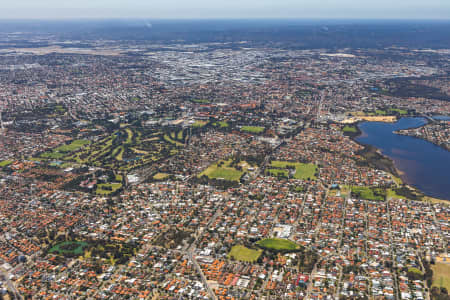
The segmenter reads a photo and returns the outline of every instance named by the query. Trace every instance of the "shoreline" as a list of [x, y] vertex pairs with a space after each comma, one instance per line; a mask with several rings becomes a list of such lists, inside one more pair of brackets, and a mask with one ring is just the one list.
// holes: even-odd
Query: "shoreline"
[[[434, 196], [425, 194], [424, 192], [412, 185], [406, 182], [405, 181], [404, 177], [406, 174], [395, 166], [394, 160], [387, 156], [383, 154], [380, 149], [372, 145], [367, 144], [360, 142], [356, 139], [363, 134], [359, 127], [360, 122], [356, 122], [358, 123], [352, 124], [357, 128], [358, 132], [354, 134], [348, 135], [351, 140], [364, 147], [359, 153], [364, 157], [368, 165], [376, 169], [380, 169], [390, 174], [393, 178], [396, 183], [397, 187], [406, 187], [415, 193], [419, 195], [421, 199], [420, 201], [429, 201], [434, 203], [438, 202], [448, 204], [450, 205], [450, 199], [445, 199], [437, 198]], [[394, 178], [400, 179], [401, 183], [398, 183]], [[376, 154], [373, 156], [370, 154]], [[434, 143], [431, 144], [435, 145]], [[442, 149], [446, 150], [445, 148]]]
[[[379, 168], [375, 162], [372, 166], [378, 169], [385, 171], [398, 178], [403, 182], [402, 175], [404, 175], [404, 172], [398, 169], [395, 165], [394, 161], [389, 157], [383, 154], [380, 149], [376, 147], [371, 145], [365, 144], [357, 140], [363, 133], [359, 127], [359, 124], [363, 121], [357, 121], [356, 123], [350, 124], [356, 128], [357, 132], [351, 133], [348, 132], [343, 134], [349, 137], [353, 141], [358, 144], [364, 147], [360, 152], [364, 154], [372, 152], [377, 154], [377, 161], [380, 158], [384, 160], [383, 164], [387, 164], [387, 169], [383, 167]], [[372, 165], [366, 156], [362, 155], [365, 158], [369, 165]], [[372, 122], [370, 121], [364, 121], [367, 122]]]
[[398, 121], [398, 120], [397, 116], [360, 116], [358, 117], [351, 117], [342, 121], [338, 122], [341, 124], [348, 125], [355, 125], [359, 123], [360, 122], [375, 122], [390, 123], [394, 123]]
[[[400, 177], [405, 173], [398, 169], [395, 165], [393, 160], [389, 157], [383, 154], [380, 149], [379, 149], [374, 146], [362, 143], [356, 140], [357, 135], [355, 138], [351, 138], [353, 141], [364, 147], [361, 151], [356, 153], [363, 156], [369, 165], [373, 167], [387, 172], [399, 178], [403, 180], [404, 179]], [[371, 154], [375, 154], [375, 156], [371, 156]]]
[[[442, 149], [450, 152], [450, 146], [449, 148], [445, 147], [440, 144], [438, 144], [430, 140], [417, 136], [406, 134], [399, 131], [395, 131], [392, 133], [399, 135], [406, 136], [419, 139], [430, 143], [436, 146], [441, 148]], [[426, 123], [425, 125], [413, 128], [410, 128], [406, 130], [412, 129], [415, 129], [423, 127], [427, 125]]]

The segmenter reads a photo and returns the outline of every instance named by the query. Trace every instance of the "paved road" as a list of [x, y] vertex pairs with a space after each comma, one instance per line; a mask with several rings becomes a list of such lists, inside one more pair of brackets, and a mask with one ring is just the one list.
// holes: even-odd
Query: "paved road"
[[[205, 276], [200, 266], [196, 260], [193, 255], [193, 250], [192, 250], [195, 246], [199, 237], [202, 235], [202, 232], [199, 232], [196, 238], [193, 243], [189, 246], [186, 252], [190, 260], [194, 265], [201, 277], [203, 283], [206, 288], [211, 299], [212, 299], [216, 300], [217, 298], [214, 292], [209, 285]], [[220, 209], [216, 211], [216, 213], [211, 218], [205, 227], [207, 229], [222, 213]]]
[[313, 283], [313, 279], [317, 271], [317, 265], [320, 260], [314, 265], [314, 267], [311, 273], [310, 274], [309, 282], [307, 288], [305, 299], [310, 299], [311, 291], [312, 293]]
[[0, 267], [0, 274], [4, 276], [6, 281], [6, 284], [8, 288], [8, 290], [12, 292], [13, 294], [13, 298], [16, 299], [23, 299], [13, 282], [9, 279], [10, 277], [10, 273], [6, 270]]
[[214, 292], [209, 285], [205, 276], [201, 268], [196, 260], [193, 256], [192, 252], [190, 251], [188, 252], [187, 253], [189, 258], [193, 263], [195, 267], [200, 275], [203, 283], [207, 290], [210, 297], [210, 298], [215, 300], [217, 299], [215, 294]]
[[[23, 298], [17, 289], [15, 285], [10, 279], [11, 273], [3, 268], [1, 266], [0, 269], [0, 274], [4, 276], [6, 281], [6, 284], [9, 290], [14, 293], [13, 298], [16, 299], [23, 299]], [[4, 236], [1, 236], [0, 239], [2, 242], [10, 244], [7, 241]], [[21, 265], [19, 265], [15, 267], [17, 268]]]
[[[391, 253], [392, 257], [392, 261], [395, 267], [396, 267], [397, 262], [396, 257], [393, 250], [392, 241], [393, 240], [392, 233], [392, 224], [390, 208], [389, 204], [393, 197], [389, 197], [386, 201], [386, 209], [388, 218], [389, 234], [389, 239], [391, 242], [389, 249]], [[398, 293], [399, 289], [398, 288], [397, 277], [395, 273], [393, 274], [394, 284], [394, 296], [396, 300], [400, 299]]]

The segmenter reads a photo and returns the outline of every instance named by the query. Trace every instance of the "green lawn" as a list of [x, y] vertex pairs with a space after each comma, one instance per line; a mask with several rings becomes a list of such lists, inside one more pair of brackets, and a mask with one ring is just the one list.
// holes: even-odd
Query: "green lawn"
[[192, 124], [192, 127], [197, 128], [203, 127], [209, 122], [198, 120], [196, 120], [195, 123]]
[[418, 269], [419, 268], [412, 267], [408, 269], [408, 272], [414, 273], [419, 275], [422, 276], [423, 276], [423, 272]]
[[385, 199], [386, 192], [385, 190], [380, 188], [364, 187], [352, 187], [351, 190], [353, 195], [359, 198], [367, 200], [384, 201]]
[[354, 126], [349, 126], [347, 125], [341, 130], [345, 133], [357, 133], [357, 128]]
[[[59, 154], [55, 154], [45, 153], [42, 157], [48, 159], [50, 158], [76, 162], [80, 164], [84, 164], [117, 170], [128, 171], [133, 168], [137, 168], [167, 156], [172, 155], [176, 152], [174, 145], [181, 147], [184, 143], [181, 143], [175, 138], [180, 130], [172, 133], [168, 132], [165, 134], [161, 131], [148, 132], [139, 128], [129, 127], [125, 123], [123, 128], [115, 131], [109, 135], [104, 137], [100, 140], [89, 144], [77, 151], [67, 154], [63, 157]], [[90, 143], [87, 141], [72, 143], [80, 145]], [[173, 138], [169, 137], [171, 133]]]
[[234, 245], [228, 255], [228, 258], [233, 258], [240, 261], [249, 262], [254, 262], [259, 258], [263, 251], [261, 250], [255, 250], [247, 248], [241, 245]]
[[71, 152], [77, 150], [83, 146], [88, 144], [91, 142], [88, 140], [75, 140], [70, 143], [71, 144], [63, 145], [62, 145], [54, 149], [53, 152]]
[[54, 107], [54, 111], [58, 113], [62, 113], [61, 114], [65, 112], [66, 111], [64, 107], [61, 105], [57, 105]]
[[396, 112], [401, 115], [405, 115], [409, 112], [407, 110], [395, 108], [391, 108], [390, 111], [395, 112]]
[[55, 148], [50, 152], [45, 152], [40, 155], [41, 158], [50, 159], [61, 159], [67, 155], [67, 153], [69, 153], [79, 149], [85, 145], [90, 144], [90, 141], [86, 140], [75, 140], [68, 144], [62, 145], [56, 148]]
[[[122, 183], [108, 183], [104, 184], [98, 184], [97, 187], [96, 194], [103, 195], [108, 195], [114, 193], [114, 192], [122, 187]], [[110, 190], [108, 189], [111, 188]]]
[[209, 100], [205, 99], [192, 99], [192, 102], [202, 104], [209, 104], [210, 102]]
[[433, 271], [433, 281], [432, 286], [443, 287], [445, 287], [449, 292], [450, 290], [450, 264], [438, 262], [434, 265], [430, 265]]
[[126, 128], [125, 130], [127, 134], [127, 138], [125, 142], [127, 144], [131, 144], [132, 142], [133, 136], [133, 132], [130, 128]]
[[257, 242], [256, 244], [261, 247], [263, 248], [277, 250], [296, 250], [300, 248], [300, 246], [295, 243], [291, 241], [286, 239], [272, 238], [267, 238], [269, 239], [264, 239]]
[[404, 199], [407, 197], [397, 194], [396, 191], [393, 189], [388, 189], [386, 190], [387, 196], [388, 197], [390, 197], [396, 199]]
[[167, 179], [170, 175], [166, 173], [158, 173], [156, 174], [152, 177], [156, 180], [162, 180]]
[[183, 130], [180, 130], [177, 134], [177, 139], [179, 140], [183, 140]]
[[294, 177], [296, 179], [308, 179], [308, 178], [313, 180], [316, 179], [315, 174], [317, 168], [316, 165], [309, 163], [310, 164], [297, 163], [295, 164], [296, 170]]
[[66, 241], [57, 244], [50, 249], [49, 252], [52, 253], [56, 253], [60, 255], [69, 254], [81, 255], [84, 253], [83, 249], [89, 245], [89, 244], [85, 242], [77, 241]]
[[171, 139], [169, 135], [165, 134], [163, 137], [165, 141], [170, 142], [168, 143], [175, 144], [177, 146], [183, 146], [185, 145], [181, 143], [172, 139]]
[[284, 161], [272, 161], [271, 164], [271, 166], [278, 168], [286, 168], [288, 166], [294, 166], [295, 163]]
[[226, 121], [217, 121], [219, 122], [214, 122], [213, 125], [214, 126], [222, 128], [226, 128], [230, 126], [229, 125]]
[[7, 160], [3, 160], [5, 161], [0, 161], [0, 167], [5, 167], [13, 163], [11, 162], [13, 161]]
[[394, 181], [397, 185], [397, 186], [401, 186], [403, 183], [402, 179], [399, 177], [397, 177], [391, 174], [391, 176]]
[[59, 168], [63, 169], [68, 168], [73, 166], [74, 164], [70, 162], [66, 163], [64, 163], [59, 165]]
[[316, 179], [315, 174], [317, 168], [315, 164], [310, 163], [306, 164], [297, 162], [277, 161], [271, 161], [271, 166], [275, 168], [285, 169], [289, 166], [294, 167], [296, 171], [294, 175], [295, 180], [296, 179], [300, 179], [304, 180], [308, 179], [308, 178], [312, 180]]
[[223, 179], [232, 181], [236, 181], [239, 180], [243, 173], [243, 172], [237, 170], [233, 168], [225, 167], [218, 167], [217, 165], [213, 165], [215, 166], [210, 167], [204, 171], [205, 172], [201, 175], [205, 175], [210, 178]]
[[54, 159], [60, 159], [64, 157], [65, 155], [64, 153], [56, 152], [45, 152], [40, 155], [41, 158]]
[[[222, 179], [230, 181], [238, 181], [241, 177], [243, 175], [244, 171], [240, 171], [232, 167], [230, 167], [230, 163], [233, 161], [230, 160], [226, 161], [219, 161], [219, 162], [209, 166], [208, 168], [198, 175], [198, 177], [205, 175], [209, 178]], [[219, 168], [219, 163], [223, 162], [223, 163]]]
[[116, 152], [117, 152], [117, 155], [115, 157], [116, 160], [121, 161], [123, 160], [124, 147], [122, 146], [119, 147], [115, 149], [114, 149], [113, 153]]
[[242, 132], [255, 133], [262, 133], [265, 129], [264, 127], [258, 126], [242, 126], [241, 129]]
[[294, 190], [297, 192], [304, 192], [305, 190], [305, 188], [300, 186], [296, 186]]
[[401, 115], [405, 115], [409, 112], [407, 110], [395, 108], [388, 108], [385, 110], [378, 109], [372, 112], [370, 112], [366, 115], [373, 116], [380, 116], [391, 115], [396, 113]]

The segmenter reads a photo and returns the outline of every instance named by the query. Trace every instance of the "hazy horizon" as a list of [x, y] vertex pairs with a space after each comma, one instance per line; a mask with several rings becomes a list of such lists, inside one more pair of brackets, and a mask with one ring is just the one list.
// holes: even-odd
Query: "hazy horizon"
[[320, 2], [308, 0], [281, 0], [275, 3], [271, 0], [232, 0], [217, 3], [205, 0], [197, 0], [182, 2], [174, 0], [156, 1], [130, 0], [124, 3], [118, 0], [81, 0], [69, 3], [53, 0], [19, 0], [3, 4], [0, 13], [0, 19], [7, 20], [40, 20], [47, 19], [51, 20], [70, 19], [204, 19], [383, 19], [436, 20], [450, 20], [450, 1], [434, 0], [425, 1], [421, 0], [399, 1], [382, 0], [361, 4], [361, 1], [353, 0], [325, 0]]

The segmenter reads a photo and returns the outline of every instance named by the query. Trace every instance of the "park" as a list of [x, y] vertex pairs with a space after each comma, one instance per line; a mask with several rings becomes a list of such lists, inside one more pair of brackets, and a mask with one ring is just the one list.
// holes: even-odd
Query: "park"
[[292, 251], [299, 250], [300, 246], [290, 240], [277, 238], [268, 238], [259, 241], [255, 244], [264, 249], [278, 251]]

